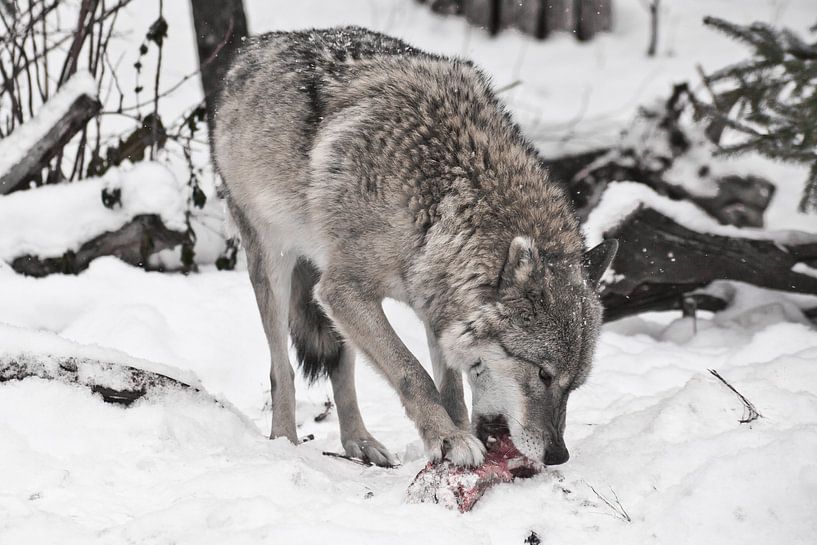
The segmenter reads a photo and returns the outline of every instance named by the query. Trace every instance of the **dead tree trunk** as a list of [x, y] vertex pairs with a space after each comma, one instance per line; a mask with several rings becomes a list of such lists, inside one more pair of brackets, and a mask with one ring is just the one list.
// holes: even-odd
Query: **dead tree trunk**
[[463, 14], [470, 23], [476, 26], [483, 28], [491, 34], [496, 34], [499, 29], [499, 18], [500, 0], [463, 0]]
[[417, 0], [422, 3], [426, 3], [436, 12], [448, 14], [463, 14], [470, 23], [483, 28], [492, 34], [506, 28], [516, 28], [524, 33], [540, 39], [553, 32], [560, 31], [575, 33], [580, 40], [589, 40], [599, 32], [610, 30], [612, 26], [612, 0]]
[[417, 0], [421, 3], [427, 3], [431, 10], [437, 13], [448, 15], [458, 15], [462, 13], [463, 5], [463, 0]]
[[248, 35], [247, 21], [242, 0], [191, 0], [192, 10], [202, 82], [206, 105], [208, 124], [211, 130], [215, 104], [220, 87], [229, 67], [234, 52], [241, 45], [241, 40]]
[[502, 0], [499, 7], [499, 29], [511, 28], [515, 28], [526, 34], [540, 39], [545, 37], [544, 14], [546, 8], [545, 3], [538, 0]]
[[577, 38], [581, 41], [587, 41], [593, 38], [598, 32], [610, 30], [612, 27], [612, 10], [610, 0], [577, 0], [575, 7], [575, 28]]
[[545, 35], [558, 31], [563, 31], [572, 32], [575, 28], [575, 0], [544, 0], [543, 17], [543, 25]]

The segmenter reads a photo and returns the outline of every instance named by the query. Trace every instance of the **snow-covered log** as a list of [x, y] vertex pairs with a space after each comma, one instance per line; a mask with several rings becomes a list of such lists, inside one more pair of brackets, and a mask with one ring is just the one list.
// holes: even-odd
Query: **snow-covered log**
[[735, 237], [696, 231], [681, 225], [669, 217], [649, 207], [639, 207], [618, 225], [605, 232], [605, 237], [618, 238], [620, 245], [602, 294], [605, 310], [605, 320], [610, 321], [647, 311], [681, 309], [691, 296], [697, 307], [718, 311], [727, 303], [711, 295], [694, 293], [717, 279], [739, 281], [768, 289], [817, 295], [817, 276], [804, 271], [817, 272], [807, 266], [817, 258], [817, 243], [787, 244], [779, 240]]
[[89, 72], [79, 72], [72, 77], [57, 93], [45, 103], [35, 117], [16, 129], [0, 141], [0, 196], [22, 188], [37, 177], [50, 160], [99, 112], [101, 106], [97, 99], [97, 83]]
[[151, 392], [182, 389], [204, 391], [198, 379], [191, 373], [153, 362], [132, 357], [116, 350], [74, 343], [51, 333], [36, 331], [0, 324], [0, 383], [34, 377], [80, 385], [100, 394], [105, 401], [127, 405]]
[[126, 365], [79, 357], [67, 356], [60, 357], [47, 354], [22, 353], [15, 355], [0, 355], [0, 383], [13, 380], [21, 380], [32, 377], [77, 384], [86, 387], [99, 394], [108, 402], [129, 405], [151, 391], [174, 389], [189, 389], [190, 385], [160, 374]]
[[15, 270], [28, 275], [41, 276], [57, 272], [74, 273], [84, 270], [93, 259], [100, 256], [112, 255], [138, 266], [144, 266], [150, 257], [158, 252], [181, 244], [185, 236], [185, 192], [171, 172], [159, 163], [145, 161], [132, 166], [112, 168], [101, 178], [91, 178], [68, 184], [48, 185], [0, 197], [0, 259], [12, 265]]
[[66, 251], [62, 256], [43, 258], [32, 255], [21, 256], [14, 259], [10, 265], [16, 272], [30, 276], [41, 277], [56, 273], [76, 274], [86, 269], [94, 259], [104, 256], [115, 256], [131, 265], [143, 267], [148, 264], [150, 256], [158, 252], [178, 246], [185, 240], [185, 234], [168, 228], [156, 214], [137, 216], [118, 230], [103, 233], [86, 242], [76, 251]]

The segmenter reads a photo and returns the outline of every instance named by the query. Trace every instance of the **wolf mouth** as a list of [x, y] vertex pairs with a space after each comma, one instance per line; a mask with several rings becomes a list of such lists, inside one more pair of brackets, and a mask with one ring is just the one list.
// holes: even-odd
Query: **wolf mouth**
[[504, 463], [514, 477], [529, 477], [538, 473], [541, 469], [541, 464], [529, 459], [518, 450], [512, 440], [506, 418], [501, 415], [493, 415], [489, 416], [479, 416], [477, 421], [476, 434], [479, 440], [486, 446], [487, 453], [487, 460], [496, 463]]
[[505, 417], [501, 415], [481, 415], [477, 417], [476, 435], [486, 447], [495, 442], [506, 438], [510, 441], [510, 431]]

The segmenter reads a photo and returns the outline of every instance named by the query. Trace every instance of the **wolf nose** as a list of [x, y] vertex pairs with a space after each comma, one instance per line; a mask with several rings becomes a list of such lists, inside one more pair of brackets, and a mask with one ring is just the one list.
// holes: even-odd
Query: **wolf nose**
[[561, 446], [553, 445], [546, 450], [544, 461], [547, 466], [563, 464], [569, 460], [569, 453], [566, 447], [562, 445]]

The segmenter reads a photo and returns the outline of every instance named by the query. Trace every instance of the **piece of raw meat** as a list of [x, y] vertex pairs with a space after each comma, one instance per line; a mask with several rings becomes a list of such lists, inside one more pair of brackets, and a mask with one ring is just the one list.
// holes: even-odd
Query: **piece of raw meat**
[[439, 503], [450, 509], [457, 508], [461, 512], [469, 512], [486, 490], [498, 483], [510, 482], [517, 478], [531, 477], [541, 470], [540, 466], [532, 462], [519, 452], [513, 444], [508, 433], [504, 433], [498, 436], [489, 436], [486, 441], [487, 451], [484, 463], [477, 467], [471, 468], [456, 467], [448, 461], [430, 462], [418, 474], [409, 486], [406, 500], [411, 503]]

